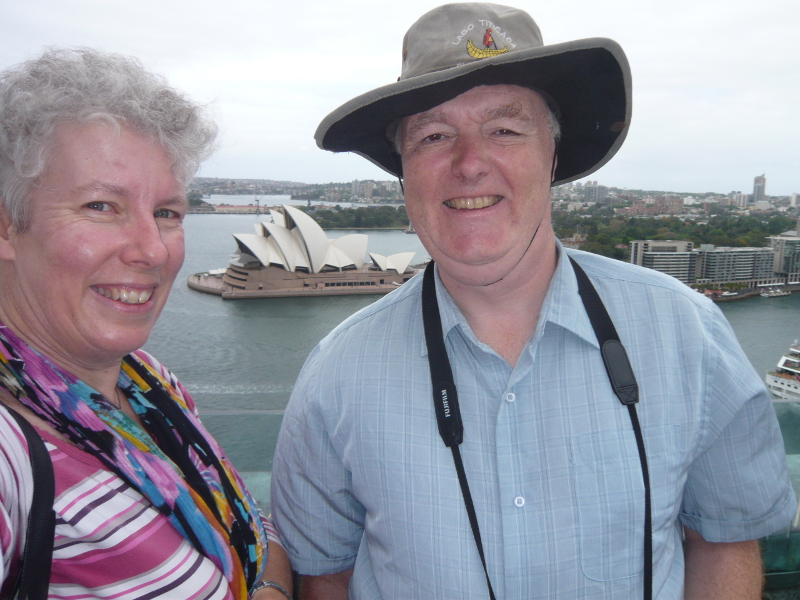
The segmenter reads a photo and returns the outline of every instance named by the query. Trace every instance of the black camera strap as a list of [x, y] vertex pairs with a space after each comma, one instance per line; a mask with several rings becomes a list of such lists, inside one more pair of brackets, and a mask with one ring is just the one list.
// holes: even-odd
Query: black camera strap
[[[495, 598], [488, 572], [476, 515], [461, 457], [459, 447], [463, 440], [463, 429], [456, 388], [444, 341], [441, 319], [435, 290], [434, 264], [432, 260], [428, 265], [423, 276], [422, 303], [423, 322], [432, 382], [433, 399], [439, 432], [445, 445], [451, 448], [459, 482], [473, 535], [486, 577], [490, 600]], [[570, 257], [578, 282], [580, 295], [600, 346], [605, 366], [612, 388], [623, 405], [627, 407], [633, 428], [640, 459], [645, 495], [644, 552], [644, 600], [652, 600], [652, 542], [651, 509], [649, 475], [644, 445], [635, 405], [638, 401], [638, 386], [625, 350], [620, 341], [615, 328], [599, 296], [582, 268]]]

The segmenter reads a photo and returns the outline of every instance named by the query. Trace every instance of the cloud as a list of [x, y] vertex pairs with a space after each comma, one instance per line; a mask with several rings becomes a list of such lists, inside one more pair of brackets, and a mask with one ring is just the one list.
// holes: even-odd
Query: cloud
[[[2, 3], [0, 10], [4, 33], [0, 41], [1, 68], [23, 61], [51, 45], [86, 45], [138, 56], [147, 67], [165, 74], [172, 83], [200, 101], [211, 103], [223, 129], [221, 149], [201, 172], [209, 176], [266, 178], [316, 182], [389, 177], [360, 157], [328, 154], [317, 149], [312, 137], [319, 121], [338, 105], [359, 94], [395, 80], [400, 71], [400, 44], [406, 29], [426, 11], [440, 3], [420, 0], [377, 4], [371, 0], [341, 0], [335, 3], [318, 0], [275, 1], [143, 0], [131, 5], [91, 0], [42, 0], [32, 3]], [[617, 157], [591, 178], [613, 186], [688, 191], [750, 190], [754, 176], [766, 171], [768, 194], [783, 195], [800, 191], [800, 112], [795, 108], [800, 94], [800, 53], [795, 49], [800, 6], [795, 0], [746, 0], [739, 2], [677, 0], [669, 4], [623, 0], [566, 0], [556, 3], [523, 3], [541, 27], [546, 44], [602, 35], [619, 41], [631, 62], [634, 83], [633, 122], [629, 136]]]

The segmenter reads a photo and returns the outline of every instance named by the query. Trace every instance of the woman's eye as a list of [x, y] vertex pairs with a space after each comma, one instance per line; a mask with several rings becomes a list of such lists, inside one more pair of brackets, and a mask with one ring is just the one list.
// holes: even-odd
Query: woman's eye
[[97, 202], [91, 202], [86, 205], [87, 209], [98, 211], [109, 211], [111, 208], [108, 203], [96, 201]]
[[167, 209], [160, 209], [154, 212], [154, 216], [157, 218], [173, 218], [178, 216], [177, 212]]
[[495, 134], [501, 136], [515, 136], [519, 134], [516, 131], [504, 128], [502, 128], [495, 131]]

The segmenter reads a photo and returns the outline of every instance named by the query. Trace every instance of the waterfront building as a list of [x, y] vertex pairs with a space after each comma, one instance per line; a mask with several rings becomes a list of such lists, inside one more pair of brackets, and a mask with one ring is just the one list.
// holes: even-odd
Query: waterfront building
[[773, 285], [784, 282], [781, 278], [777, 277], [773, 269], [774, 255], [772, 248], [744, 247], [715, 247], [711, 245], [702, 245], [697, 252], [699, 256], [698, 282], [718, 284], [729, 283], [739, 283], [751, 287]]
[[221, 296], [226, 299], [334, 295], [373, 294], [386, 294], [412, 277], [418, 271], [409, 265], [416, 253], [406, 252], [385, 256], [370, 252], [371, 264], [366, 261], [368, 235], [351, 233], [331, 240], [310, 216], [289, 204], [269, 211], [269, 219], [255, 225], [256, 233], [233, 234], [237, 249], [227, 267], [190, 275], [187, 282], [191, 289]]
[[775, 273], [785, 278], [787, 283], [800, 283], [800, 236], [800, 220], [798, 221], [798, 230], [786, 232], [778, 236], [769, 236], [769, 243], [774, 255], [773, 262], [773, 269]]
[[[773, 248], [742, 247], [744, 248], [718, 247], [708, 244], [701, 245], [699, 249], [694, 249], [691, 241], [663, 240], [638, 240], [630, 242], [630, 262], [668, 274], [687, 284], [706, 283], [717, 285], [732, 283], [742, 284], [748, 287], [773, 285], [785, 282], [785, 278], [777, 274], [773, 269], [775, 260]], [[800, 269], [800, 238], [798, 238], [798, 249], [797, 264]]]
[[694, 283], [696, 279], [697, 253], [692, 251], [693, 245], [692, 241], [662, 240], [637, 240], [630, 242], [630, 262], [642, 266], [656, 270], [672, 276], [686, 284]]

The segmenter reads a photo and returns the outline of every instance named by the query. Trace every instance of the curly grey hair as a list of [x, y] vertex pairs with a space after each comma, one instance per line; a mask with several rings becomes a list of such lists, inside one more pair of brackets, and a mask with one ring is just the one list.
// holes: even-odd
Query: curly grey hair
[[179, 181], [187, 182], [196, 172], [201, 162], [211, 154], [217, 131], [216, 125], [205, 115], [204, 109], [170, 86], [162, 76], [146, 71], [138, 59], [86, 48], [73, 49], [55, 48], [34, 59], [0, 72], [0, 202], [17, 231], [24, 231], [29, 225], [29, 200], [31, 188], [46, 169], [49, 148], [58, 125], [65, 122], [83, 123], [105, 121], [117, 128], [123, 125], [142, 135], [158, 141], [168, 156], [174, 161], [172, 169]]

